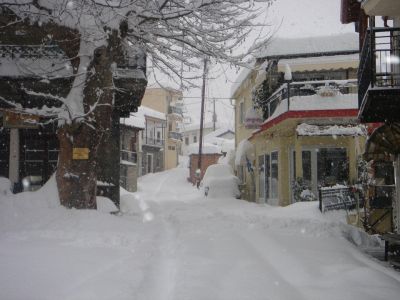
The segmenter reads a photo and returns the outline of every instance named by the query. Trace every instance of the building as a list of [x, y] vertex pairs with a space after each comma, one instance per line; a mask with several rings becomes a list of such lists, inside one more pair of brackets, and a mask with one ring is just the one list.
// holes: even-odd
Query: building
[[[0, 60], [0, 122], [2, 126], [0, 130], [0, 175], [10, 179], [12, 183], [14, 192], [20, 192], [26, 190], [35, 190], [44, 184], [54, 172], [57, 166], [58, 156], [60, 147], [57, 135], [57, 116], [51, 113], [63, 104], [56, 97], [66, 98], [71, 89], [74, 78], [70, 60], [62, 48], [43, 27], [20, 20], [10, 9], [3, 7], [0, 10], [0, 25], [5, 29], [0, 32], [0, 48], [2, 54]], [[115, 108], [112, 114], [111, 134], [105, 135], [98, 148], [98, 155], [96, 163], [98, 184], [97, 190], [99, 194], [107, 196], [119, 206], [119, 117], [128, 115], [140, 105], [146, 84], [146, 57], [144, 53], [138, 53], [132, 48], [128, 48], [117, 60], [113, 76], [115, 84], [118, 90], [115, 95]], [[79, 50], [79, 44], [71, 42], [68, 46], [71, 53]], [[74, 40], [66, 30], [64, 34], [66, 39]], [[31, 114], [27, 114], [25, 110], [30, 110]]]
[[[185, 155], [189, 155], [189, 145], [190, 145], [194, 143], [199, 143], [200, 135], [200, 124], [187, 124], [183, 126], [182, 135], [183, 140], [182, 149], [182, 154]], [[203, 136], [205, 136], [210, 133], [214, 131], [214, 127], [212, 122], [208, 122], [203, 125]]]
[[[233, 94], [236, 103], [235, 110], [235, 125], [237, 155], [236, 160], [236, 170], [245, 187], [245, 194], [248, 200], [275, 205], [286, 205], [299, 201], [316, 199], [319, 186], [354, 183], [357, 179], [357, 161], [362, 152], [365, 130], [357, 121], [358, 110], [357, 95], [358, 37], [354, 34], [344, 34], [335, 36], [289, 39], [275, 38], [267, 44], [264, 50], [259, 53], [254, 70], [247, 70], [239, 76], [240, 83], [234, 87]], [[254, 115], [254, 107], [258, 107], [259, 114], [264, 121], [258, 129], [246, 128], [246, 120], [250, 115]]]
[[400, 120], [400, 17], [400, 2], [395, 0], [365, 0], [361, 1], [351, 0], [342, 0], [341, 19], [342, 23], [348, 23], [355, 22], [359, 37], [361, 53], [358, 77], [359, 115], [360, 122], [371, 124], [376, 128], [368, 137], [364, 158], [368, 161], [370, 180], [366, 181], [364, 187], [365, 197], [367, 202], [366, 229], [372, 232], [399, 232], [400, 228], [400, 132], [399, 124]]
[[183, 107], [182, 92], [171, 88], [147, 88], [142, 101], [143, 105], [166, 115], [165, 142], [164, 160], [165, 162], [165, 170], [177, 167], [179, 162], [178, 160], [181, 149], [182, 134], [180, 131], [180, 126], [183, 121]]
[[142, 158], [143, 154], [141, 150], [141, 131], [145, 130], [146, 126], [146, 121], [145, 116], [141, 113], [143, 109], [139, 108], [140, 111], [136, 113], [132, 113], [128, 118], [120, 118], [120, 186], [130, 192], [137, 192], [137, 180], [142, 169]]

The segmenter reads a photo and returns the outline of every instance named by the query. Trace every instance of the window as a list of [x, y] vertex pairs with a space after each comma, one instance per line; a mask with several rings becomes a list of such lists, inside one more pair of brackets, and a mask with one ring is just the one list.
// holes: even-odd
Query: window
[[277, 199], [278, 197], [278, 152], [276, 151], [271, 153], [271, 195], [270, 195], [272, 199]]
[[348, 163], [346, 149], [344, 148], [321, 148], [317, 153], [317, 166], [318, 172], [317, 176], [318, 180], [318, 185], [334, 185], [338, 183], [346, 183], [348, 180]]
[[168, 150], [176, 151], [174, 150], [176, 149], [175, 146], [168, 146]]
[[169, 132], [173, 131], [172, 130], [172, 123], [169, 123], [168, 128]]
[[189, 137], [185, 137], [185, 145], [189, 145]]
[[196, 143], [197, 141], [197, 136], [193, 136], [193, 143]]

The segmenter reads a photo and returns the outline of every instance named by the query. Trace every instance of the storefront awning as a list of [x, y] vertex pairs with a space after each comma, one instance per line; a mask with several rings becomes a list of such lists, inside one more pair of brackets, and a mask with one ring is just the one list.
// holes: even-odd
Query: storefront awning
[[400, 124], [396, 123], [392, 124], [386, 124], [374, 130], [374, 131], [368, 139], [366, 143], [365, 152], [363, 156], [365, 160], [378, 160], [386, 158], [390, 155], [400, 154]]

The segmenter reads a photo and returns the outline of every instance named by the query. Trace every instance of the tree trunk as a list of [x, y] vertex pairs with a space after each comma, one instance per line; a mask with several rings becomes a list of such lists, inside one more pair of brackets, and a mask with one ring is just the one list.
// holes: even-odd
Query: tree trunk
[[[61, 204], [69, 208], [75, 208], [80, 209], [84, 208], [95, 209], [96, 205], [97, 181], [96, 170], [97, 152], [99, 144], [102, 138], [109, 134], [111, 125], [111, 117], [113, 106], [113, 81], [112, 77], [111, 64], [113, 60], [113, 50], [118, 39], [114, 37], [109, 39], [109, 47], [102, 47], [95, 50], [93, 60], [88, 69], [88, 74], [84, 91], [84, 97], [83, 101], [85, 113], [90, 113], [83, 119], [76, 120], [70, 124], [66, 124], [58, 130], [58, 134], [60, 145], [60, 149], [58, 165], [56, 176], [60, 200]], [[80, 150], [81, 157], [73, 156], [74, 150]], [[89, 156], [85, 157], [86, 148]], [[95, 107], [92, 112], [89, 111]]]

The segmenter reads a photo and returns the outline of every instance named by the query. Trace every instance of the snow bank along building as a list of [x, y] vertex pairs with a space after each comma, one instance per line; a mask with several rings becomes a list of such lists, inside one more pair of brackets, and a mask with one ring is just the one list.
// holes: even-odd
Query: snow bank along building
[[[359, 59], [359, 49], [357, 34], [348, 33], [339, 35], [291, 39], [273, 38], [267, 42], [263, 50], [259, 53], [253, 70], [245, 70], [239, 75], [238, 84], [233, 87], [233, 98], [235, 99], [236, 171], [243, 184], [243, 195], [247, 200], [274, 205], [288, 205], [295, 202], [313, 199], [317, 196], [319, 186], [354, 183], [357, 179], [357, 160], [363, 152], [366, 130], [358, 123], [357, 70]], [[254, 121], [258, 113], [260, 122]]]
[[[14, 192], [35, 189], [44, 184], [54, 172], [57, 166], [59, 147], [56, 131], [57, 127], [56, 116], [53, 112], [57, 108], [61, 107], [61, 101], [56, 101], [57, 97], [66, 97], [71, 89], [73, 81], [72, 66], [66, 54], [52, 37], [42, 27], [19, 20], [12, 11], [7, 8], [0, 8], [0, 49], [1, 53], [0, 62], [0, 124], [0, 176], [10, 179], [14, 188]], [[115, 98], [115, 108], [112, 116], [113, 124], [108, 138], [103, 140], [99, 148], [97, 167], [98, 181], [98, 193], [108, 196], [119, 205], [119, 176], [120, 172], [119, 163], [120, 158], [119, 139], [119, 119], [123, 116], [127, 116], [139, 106], [147, 83], [146, 76], [146, 61], [145, 54], [125, 45], [113, 75], [115, 84], [118, 88]], [[73, 54], [79, 50], [79, 43], [70, 42], [68, 48]], [[74, 41], [74, 36], [67, 31], [64, 34], [64, 39]]]
[[364, 190], [369, 214], [365, 217], [372, 219], [367, 228], [371, 233], [382, 232], [399, 232], [400, 224], [400, 130], [400, 11], [400, 2], [396, 0], [365, 0], [361, 1], [351, 0], [343, 0], [341, 10], [341, 23], [357, 23], [361, 51], [358, 78], [358, 94], [359, 118], [362, 123], [373, 124], [376, 129], [369, 135], [366, 146], [364, 158], [368, 163], [368, 177], [364, 182]]

